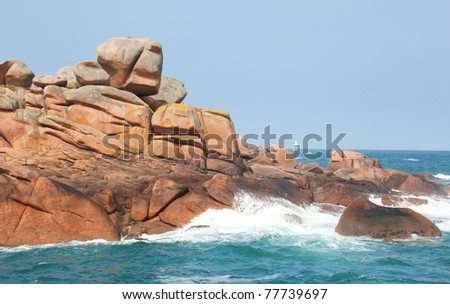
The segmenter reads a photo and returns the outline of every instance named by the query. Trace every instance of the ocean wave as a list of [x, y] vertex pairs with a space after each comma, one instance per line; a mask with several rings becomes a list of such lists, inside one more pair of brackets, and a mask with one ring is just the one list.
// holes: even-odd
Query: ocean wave
[[[368, 237], [348, 237], [339, 235], [335, 232], [335, 228], [344, 209], [337, 207], [336, 211], [331, 213], [314, 204], [303, 207], [297, 206], [285, 199], [272, 197], [261, 198], [245, 192], [241, 192], [236, 196], [234, 209], [216, 210], [208, 210], [194, 219], [186, 226], [173, 231], [158, 235], [144, 235], [139, 239], [144, 242], [159, 243], [174, 243], [178, 242], [201, 243], [229, 243], [233, 244], [257, 242], [268, 242], [270, 246], [283, 246], [306, 247], [312, 251], [325, 252], [332, 250], [370, 251], [374, 250], [373, 242], [382, 242]], [[301, 219], [302, 223], [296, 223], [296, 219]]]
[[443, 173], [439, 173], [433, 176], [435, 177], [442, 180], [450, 181], [450, 175], [442, 174]]
[[402, 160], [414, 162], [419, 162], [420, 160], [419, 159], [411, 158], [406, 158]]
[[[235, 243], [257, 241], [265, 237], [312, 235], [334, 235], [334, 229], [339, 219], [339, 215], [323, 213], [319, 207], [313, 205], [305, 207], [299, 207], [284, 199], [271, 197], [261, 198], [248, 193], [242, 192], [236, 195], [233, 209], [217, 210], [208, 210], [194, 219], [185, 227], [160, 235], [147, 235], [142, 238], [156, 242], [172, 242], [177, 241], [200, 242], [231, 242]], [[302, 224], [297, 223], [298, 219], [302, 221]]]

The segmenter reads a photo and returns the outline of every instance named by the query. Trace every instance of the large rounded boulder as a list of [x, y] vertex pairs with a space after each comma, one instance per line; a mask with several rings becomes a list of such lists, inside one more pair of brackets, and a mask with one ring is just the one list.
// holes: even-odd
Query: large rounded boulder
[[426, 237], [438, 237], [442, 236], [441, 232], [437, 226], [424, 216], [408, 208], [392, 208], [379, 206], [362, 197], [357, 197], [346, 209], [342, 215], [336, 228], [336, 232], [342, 235], [351, 236], [369, 236], [374, 238], [388, 240], [410, 238], [413, 234]]

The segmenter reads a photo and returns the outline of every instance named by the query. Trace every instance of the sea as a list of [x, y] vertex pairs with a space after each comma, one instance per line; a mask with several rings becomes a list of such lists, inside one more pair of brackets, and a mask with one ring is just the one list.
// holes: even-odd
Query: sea
[[[240, 192], [235, 199], [234, 210], [208, 211], [196, 218], [186, 227], [160, 235], [143, 235], [142, 240], [110, 242], [100, 240], [50, 245], [23, 246], [12, 248], [0, 247], [0, 283], [28, 283], [32, 284], [61, 283], [131, 283], [140, 284], [163, 283], [229, 283], [233, 284], [252, 283], [282, 284], [325, 283], [345, 284], [350, 283], [388, 284], [419, 283], [450, 283], [450, 198], [425, 197], [430, 201], [427, 205], [419, 206], [404, 204], [433, 220], [442, 231], [443, 238], [423, 238], [415, 236], [409, 239], [389, 242], [363, 237], [346, 237], [336, 234], [334, 230], [343, 210], [337, 210], [333, 213], [324, 213], [315, 204], [302, 208], [277, 197], [257, 198], [248, 193]], [[382, 166], [412, 173], [429, 172], [437, 178], [439, 182], [450, 185], [450, 152], [428, 151], [383, 151], [361, 150], [366, 156], [380, 159]], [[285, 214], [295, 214], [303, 219], [303, 224], [299, 225], [288, 221]], [[303, 155], [297, 161], [309, 162], [307, 155]], [[316, 161], [324, 166], [329, 159], [323, 158]], [[375, 203], [380, 203], [376, 198], [372, 197]], [[195, 226], [208, 226], [200, 229]]]

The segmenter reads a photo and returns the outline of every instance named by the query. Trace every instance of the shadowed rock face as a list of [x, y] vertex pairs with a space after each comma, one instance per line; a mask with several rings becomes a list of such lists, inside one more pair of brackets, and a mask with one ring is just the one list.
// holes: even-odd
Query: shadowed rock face
[[[21, 61], [0, 61], [0, 246], [64, 242], [75, 240], [134, 238], [144, 233], [151, 234], [162, 233], [181, 227], [206, 210], [233, 208], [235, 193], [245, 190], [257, 196], [272, 196], [284, 198], [299, 206], [315, 203], [348, 206], [349, 211], [342, 217], [338, 232], [353, 235], [367, 235], [386, 239], [408, 236], [415, 233], [426, 236], [437, 236], [437, 231], [423, 217], [402, 209], [377, 209], [357, 197], [372, 194], [382, 197], [385, 203], [394, 206], [399, 198], [390, 189], [396, 189], [406, 195], [448, 195], [449, 189], [436, 183], [425, 174], [414, 175], [382, 168], [378, 160], [370, 159], [359, 153], [351, 151], [334, 152], [328, 169], [313, 163], [297, 163], [291, 151], [278, 147], [250, 146], [236, 136], [230, 113], [180, 104], [188, 94], [179, 80], [161, 76], [162, 66], [162, 46], [150, 39], [114, 38], [97, 47], [97, 61], [83, 61], [72, 67], [63, 68], [55, 75], [34, 77], [35, 87], [29, 88], [34, 75]], [[426, 200], [407, 198], [412, 203], [427, 204]], [[301, 219], [290, 216], [289, 220], [301, 224]], [[376, 223], [385, 223], [387, 228], [383, 231]], [[397, 221], [408, 217], [406, 222]]]
[[429, 220], [423, 216], [412, 210], [407, 208], [392, 208], [379, 206], [361, 197], [351, 203], [346, 209], [340, 219], [336, 228], [336, 232], [343, 235], [354, 236], [369, 236], [387, 240], [409, 238], [414, 234], [427, 237], [440, 237], [442, 232]]

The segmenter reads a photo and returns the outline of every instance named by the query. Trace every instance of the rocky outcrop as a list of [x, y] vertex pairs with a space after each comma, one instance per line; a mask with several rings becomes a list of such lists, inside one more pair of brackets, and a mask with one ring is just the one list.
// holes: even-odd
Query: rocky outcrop
[[[399, 193], [391, 190], [396, 189], [407, 195], [447, 195], [448, 189], [436, 183], [426, 174], [414, 175], [382, 168], [378, 161], [353, 151], [334, 152], [328, 169], [313, 163], [298, 163], [291, 151], [274, 145], [269, 147], [249, 145], [235, 134], [235, 128], [229, 113], [182, 104], [186, 95], [184, 85], [178, 80], [162, 76], [162, 49], [160, 44], [148, 39], [114, 38], [97, 47], [97, 61], [82, 61], [74, 66], [61, 69], [55, 76], [34, 76], [22, 62], [6, 61], [0, 64], [0, 89], [0, 218], [0, 246], [64, 242], [72, 240], [135, 238], [143, 234], [163, 233], [183, 226], [208, 209], [234, 208], [234, 198], [239, 191], [247, 191], [256, 196], [274, 196], [284, 198], [299, 206], [317, 203], [324, 211], [341, 208], [333, 205], [348, 206], [350, 214], [359, 196], [377, 195], [387, 204], [397, 207]], [[388, 225], [385, 237], [377, 230], [364, 230], [366, 234], [388, 239], [416, 232], [426, 221], [409, 221], [406, 227], [389, 226], [391, 216], [397, 216], [399, 211], [384, 212]], [[427, 204], [423, 198], [408, 198], [408, 203]], [[301, 225], [302, 219], [289, 214], [287, 220]], [[436, 235], [431, 228], [422, 235]], [[33, 76], [36, 87], [29, 88]]]
[[373, 168], [381, 168], [381, 165], [378, 159], [368, 158], [361, 153], [353, 151], [347, 150], [338, 150], [340, 151], [333, 150], [331, 153], [331, 159], [328, 168], [332, 170], [336, 170], [344, 168], [364, 169]]
[[442, 232], [429, 220], [423, 216], [412, 210], [407, 208], [392, 208], [379, 206], [374, 204], [362, 197], [355, 200], [347, 207], [342, 215], [336, 228], [336, 232], [343, 235], [352, 236], [369, 236], [375, 238], [388, 240], [408, 238], [414, 235], [429, 237], [440, 237]]
[[[390, 169], [384, 169], [377, 167], [370, 167], [366, 168], [341, 168], [334, 171], [333, 175], [347, 181], [369, 181], [375, 183], [380, 187], [386, 187], [389, 189], [394, 189], [402, 192], [407, 195], [424, 196], [446, 196], [447, 194], [443, 186], [430, 180], [430, 177], [426, 178], [423, 174], [419, 175], [415, 175]], [[334, 162], [330, 162], [331, 165]]]

